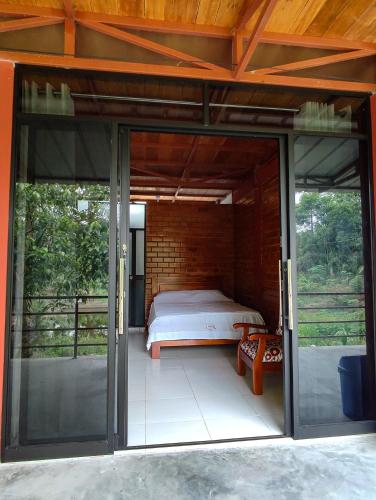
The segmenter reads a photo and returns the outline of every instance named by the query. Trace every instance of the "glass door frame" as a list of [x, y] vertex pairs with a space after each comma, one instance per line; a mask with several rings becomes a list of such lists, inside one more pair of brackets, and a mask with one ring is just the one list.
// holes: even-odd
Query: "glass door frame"
[[[35, 460], [70, 457], [112, 454], [115, 448], [115, 434], [114, 430], [115, 416], [115, 371], [116, 337], [117, 263], [117, 253], [116, 249], [117, 239], [117, 198], [118, 186], [117, 181], [118, 159], [117, 148], [118, 142], [117, 125], [111, 120], [96, 120], [73, 117], [58, 117], [51, 115], [17, 115], [16, 123], [14, 127], [12, 154], [12, 173], [10, 199], [10, 214], [8, 239], [7, 300], [7, 308], [4, 366], [4, 379], [3, 418], [1, 446], [1, 461], [6, 462], [12, 462], [26, 460]], [[107, 420], [106, 425], [107, 437], [103, 440], [86, 441], [81, 439], [41, 444], [36, 444], [13, 447], [6, 447], [9, 424], [10, 368], [11, 343], [10, 339], [13, 280], [14, 256], [13, 244], [15, 215], [15, 195], [17, 162], [21, 127], [25, 125], [33, 126], [33, 124], [46, 122], [59, 125], [68, 128], [78, 122], [83, 123], [106, 123], [111, 126], [110, 202], [109, 238], [108, 319], [107, 354]]]
[[[286, 172], [288, 171], [288, 136], [284, 133], [279, 134], [231, 129], [226, 129], [209, 126], [196, 127], [160, 125], [152, 126], [134, 125], [125, 121], [119, 123], [119, 162], [119, 175], [121, 190], [120, 200], [119, 249], [125, 244], [127, 249], [129, 244], [130, 164], [131, 133], [135, 131], [139, 132], [172, 133], [215, 136], [267, 138], [278, 140], [279, 144], [279, 162], [280, 176], [279, 180], [280, 192], [280, 242], [282, 270], [281, 290], [282, 294], [283, 342], [284, 353], [283, 364], [283, 393], [284, 415], [284, 435], [270, 437], [288, 437], [292, 435], [292, 424], [291, 357], [291, 333], [288, 329], [287, 276], [287, 266], [289, 237], [287, 201], [288, 197]], [[117, 403], [117, 430], [115, 450], [154, 448], [168, 446], [168, 444], [132, 446], [127, 446], [128, 404], [128, 334], [129, 278], [129, 268], [127, 264], [125, 272], [125, 278], [123, 291], [125, 295], [125, 310], [123, 316], [123, 327], [124, 335], [118, 336]], [[258, 437], [249, 437], [210, 441], [202, 441], [190, 443], [174, 443], [174, 446], [190, 444], [203, 444], [230, 441], [248, 441], [252, 439], [261, 439]]]
[[303, 134], [299, 131], [290, 131], [288, 135], [288, 158], [286, 176], [286, 184], [288, 188], [287, 208], [288, 216], [289, 259], [291, 260], [291, 291], [292, 297], [291, 312], [294, 319], [291, 334], [291, 352], [292, 390], [292, 435], [294, 439], [301, 439], [350, 435], [376, 432], [376, 421], [371, 420], [302, 425], [299, 421], [299, 348], [298, 325], [297, 276], [296, 230], [295, 213], [295, 176], [294, 153], [294, 137], [301, 135], [313, 135], [317, 137], [355, 138], [367, 145], [367, 156], [366, 160], [367, 170], [367, 198], [366, 202], [367, 210], [366, 215], [370, 233], [364, 236], [365, 243], [369, 242], [371, 284], [372, 290], [372, 319], [374, 346], [376, 347], [376, 269], [375, 254], [376, 250], [375, 239], [375, 228], [373, 180], [371, 146], [369, 138], [361, 136], [333, 134], [322, 132]]

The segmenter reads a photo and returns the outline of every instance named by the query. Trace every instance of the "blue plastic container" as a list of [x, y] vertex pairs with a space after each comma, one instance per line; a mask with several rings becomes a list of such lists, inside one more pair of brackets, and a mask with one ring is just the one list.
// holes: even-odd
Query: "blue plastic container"
[[365, 369], [365, 365], [366, 355], [357, 355], [355, 356], [344, 356], [340, 358], [338, 369], [340, 375], [340, 379], [342, 400], [342, 406], [344, 415], [353, 420], [360, 420], [364, 418], [363, 386]]

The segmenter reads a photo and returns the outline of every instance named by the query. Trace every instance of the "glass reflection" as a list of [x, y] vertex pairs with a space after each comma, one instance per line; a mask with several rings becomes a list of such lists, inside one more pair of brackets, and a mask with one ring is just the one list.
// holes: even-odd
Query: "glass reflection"
[[15, 191], [13, 298], [11, 332], [11, 368], [10, 416], [8, 440], [10, 446], [67, 441], [101, 439], [106, 438], [107, 418], [107, 372], [109, 228], [110, 212], [109, 168], [111, 160], [108, 128], [102, 125], [59, 125], [47, 124], [22, 125]]
[[367, 279], [369, 271], [369, 251], [365, 228], [366, 182], [360, 144], [357, 140], [311, 137], [296, 137], [294, 150], [295, 166], [295, 190], [297, 258], [299, 396], [299, 409], [300, 423], [304, 425], [342, 422], [374, 418], [375, 412], [372, 394], [374, 386], [373, 333], [371, 321], [372, 311], [370, 302], [371, 294]]

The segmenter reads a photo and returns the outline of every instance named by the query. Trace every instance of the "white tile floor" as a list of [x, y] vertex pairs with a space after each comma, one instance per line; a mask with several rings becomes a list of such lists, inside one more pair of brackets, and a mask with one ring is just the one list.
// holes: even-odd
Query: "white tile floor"
[[235, 350], [234, 346], [169, 348], [161, 349], [161, 360], [152, 360], [145, 347], [145, 336], [143, 330], [131, 329], [129, 336], [129, 405], [128, 444], [132, 446], [212, 440], [275, 435], [283, 434], [282, 374], [267, 374], [264, 381], [264, 395], [255, 397], [250, 390], [251, 375], [248, 371], [246, 377], [239, 377], [235, 370]]

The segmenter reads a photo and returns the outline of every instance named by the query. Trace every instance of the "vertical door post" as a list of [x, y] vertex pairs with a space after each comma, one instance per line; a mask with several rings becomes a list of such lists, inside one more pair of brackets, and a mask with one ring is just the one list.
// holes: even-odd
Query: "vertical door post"
[[[14, 64], [7, 61], [0, 61], [0, 107], [1, 111], [0, 116], [0, 176], [1, 180], [0, 185], [0, 262], [0, 403], [2, 406], [3, 398], [3, 389], [5, 357], [6, 312], [7, 296], [8, 233], [9, 229], [10, 193], [11, 169], [12, 145], [13, 115], [14, 75]], [[0, 427], [2, 423], [2, 417], [4, 410], [0, 414]]]

